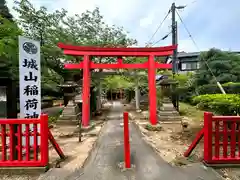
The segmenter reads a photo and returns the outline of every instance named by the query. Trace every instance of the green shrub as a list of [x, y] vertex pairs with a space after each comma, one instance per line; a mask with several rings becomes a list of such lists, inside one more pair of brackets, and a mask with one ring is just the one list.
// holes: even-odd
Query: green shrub
[[[200, 87], [196, 89], [200, 95], [205, 94], [212, 94], [221, 93], [220, 89], [219, 88], [216, 84], [209, 84], [201, 86]], [[226, 93], [233, 94], [240, 94], [240, 83], [236, 83], [230, 82], [228, 83], [222, 84], [223, 88], [224, 89]]]
[[49, 116], [48, 120], [50, 124], [55, 123], [56, 123], [57, 119], [58, 121], [58, 116]]
[[162, 129], [162, 127], [158, 125], [156, 126], [149, 124], [148, 123], [145, 127], [145, 129], [147, 129], [149, 131], [161, 131]]
[[178, 87], [177, 90], [177, 92], [179, 96], [179, 101], [189, 103], [191, 102], [192, 98], [195, 94], [195, 91], [193, 87]]
[[196, 105], [198, 109], [207, 110], [214, 112], [218, 114], [225, 115], [235, 115], [239, 113], [240, 113], [240, 95], [232, 94], [205, 94], [207, 95], [202, 95], [194, 97], [192, 100], [192, 104]]

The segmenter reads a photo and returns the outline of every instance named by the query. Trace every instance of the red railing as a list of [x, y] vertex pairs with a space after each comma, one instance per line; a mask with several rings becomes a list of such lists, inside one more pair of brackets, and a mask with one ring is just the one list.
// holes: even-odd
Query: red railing
[[240, 132], [239, 128], [240, 122], [240, 116], [213, 116], [213, 114], [205, 111], [204, 116], [204, 125], [203, 129], [199, 132], [197, 136], [189, 148], [185, 153], [184, 156], [188, 157], [202, 137], [204, 137], [204, 161], [208, 164], [235, 164], [240, 163]]
[[40, 119], [0, 119], [0, 150], [0, 167], [43, 167], [48, 165], [49, 158], [48, 153], [48, 115], [41, 115]]

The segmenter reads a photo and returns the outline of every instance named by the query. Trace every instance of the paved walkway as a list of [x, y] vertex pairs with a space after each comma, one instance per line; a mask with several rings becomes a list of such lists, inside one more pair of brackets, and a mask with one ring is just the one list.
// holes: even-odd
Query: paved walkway
[[118, 102], [114, 102], [112, 110], [109, 115], [109, 119], [105, 126], [103, 127], [102, 132], [97, 142], [96, 147], [87, 161], [83, 170], [77, 171], [66, 179], [71, 180], [136, 180], [204, 180], [221, 180], [221, 177], [219, 176], [213, 171], [211, 169], [201, 168], [199, 164], [188, 168], [179, 168], [171, 166], [157, 155], [152, 148], [149, 147], [141, 137], [140, 132], [130, 123], [131, 147], [132, 163], [136, 166], [131, 170], [121, 172], [118, 166], [119, 163], [123, 161], [124, 158], [123, 153], [123, 128], [119, 126], [122, 121], [122, 115], [123, 109], [122, 105]]

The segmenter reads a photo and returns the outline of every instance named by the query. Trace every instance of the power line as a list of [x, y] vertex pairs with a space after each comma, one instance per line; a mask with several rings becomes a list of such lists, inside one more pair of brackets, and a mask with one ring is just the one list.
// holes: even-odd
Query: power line
[[172, 32], [169, 32], [169, 33], [157, 41], [152, 44], [151, 46], [153, 46], [160, 42], [161, 41], [165, 40]]
[[[196, 43], [196, 42], [191, 34], [183, 20], [177, 10], [176, 11], [176, 12], [180, 20], [188, 34], [192, 41], [195, 46], [198, 50], [200, 53], [200, 50]], [[212, 70], [206, 60], [203, 58], [204, 61], [210, 72], [214, 78], [218, 86], [224, 95], [225, 94], [226, 94], [223, 88], [219, 82], [218, 81]]]
[[198, 50], [199, 52], [200, 50], [192, 36], [189, 30], [181, 17], [177, 10], [176, 11], [176, 12], [180, 20], [188, 34], [195, 46]]
[[186, 7], [193, 4], [197, 2], [197, 0], [195, 0], [191, 2], [184, 6]]
[[146, 44], [149, 45], [153, 38], [159, 30], [163, 24], [164, 22], [167, 18], [171, 11], [170, 8], [168, 12], [166, 15], [159, 25], [156, 30]]

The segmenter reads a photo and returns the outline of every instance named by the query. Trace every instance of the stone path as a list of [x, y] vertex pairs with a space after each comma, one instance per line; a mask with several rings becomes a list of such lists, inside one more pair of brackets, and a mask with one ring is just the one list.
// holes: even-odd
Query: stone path
[[173, 167], [166, 162], [157, 155], [154, 151], [142, 138], [140, 132], [136, 129], [134, 125], [130, 123], [130, 134], [132, 163], [135, 167], [131, 170], [126, 171], [122, 172], [118, 166], [119, 163], [123, 161], [124, 157], [123, 152], [123, 129], [120, 125], [122, 122], [122, 115], [123, 109], [122, 105], [118, 102], [114, 102], [112, 110], [108, 117], [108, 121], [103, 128], [99, 138], [95, 147], [91, 155], [86, 163], [84, 168], [77, 171], [67, 178], [69, 180], [133, 180], [201, 180], [221, 180], [222, 178], [216, 173], [212, 169], [208, 169], [204, 167], [200, 164], [196, 164], [190, 167], [184, 168]]

